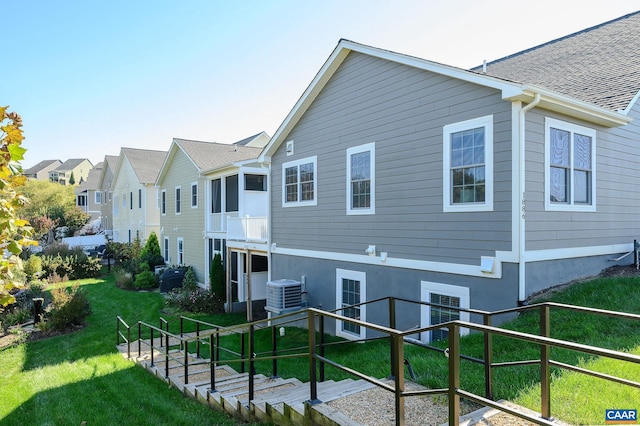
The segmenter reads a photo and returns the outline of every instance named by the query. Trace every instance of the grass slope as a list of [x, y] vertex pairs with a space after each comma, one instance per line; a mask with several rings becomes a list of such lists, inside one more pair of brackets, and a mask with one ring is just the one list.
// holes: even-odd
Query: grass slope
[[126, 292], [116, 288], [111, 279], [80, 281], [82, 288], [87, 291], [92, 311], [85, 328], [76, 332], [43, 340], [26, 342], [0, 351], [0, 375], [4, 384], [0, 388], [0, 425], [79, 425], [84, 421], [89, 425], [235, 425], [234, 421], [184, 396], [141, 368], [124, 359], [116, 350], [116, 315], [120, 315], [131, 324], [139, 319], [157, 323], [159, 311], [164, 302], [158, 293], [144, 293]]

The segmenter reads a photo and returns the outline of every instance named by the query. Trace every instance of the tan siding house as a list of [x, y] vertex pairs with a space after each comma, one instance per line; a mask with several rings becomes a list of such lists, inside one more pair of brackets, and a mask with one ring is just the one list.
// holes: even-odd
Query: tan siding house
[[153, 231], [159, 236], [160, 230], [160, 211], [157, 204], [157, 192], [154, 184], [161, 166], [166, 155], [165, 151], [146, 150], [122, 147], [114, 173], [112, 188], [113, 195], [112, 199], [113, 237], [114, 242], [131, 242], [138, 237], [143, 244]]

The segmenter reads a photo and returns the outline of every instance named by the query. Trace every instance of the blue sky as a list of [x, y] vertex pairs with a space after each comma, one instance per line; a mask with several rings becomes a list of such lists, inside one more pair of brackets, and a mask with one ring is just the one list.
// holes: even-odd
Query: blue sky
[[0, 103], [23, 116], [27, 153], [22, 165], [26, 168], [44, 159], [88, 158], [95, 164], [108, 155], [118, 155], [121, 147], [168, 150], [173, 137], [231, 143], [264, 130], [272, 136], [341, 38], [460, 67], [467, 68], [525, 49], [640, 9], [640, 2], [625, 0], [533, 0], [423, 0], [223, 1], [194, 0], [78, 1], [22, 0], [2, 3], [3, 64], [0, 68]]

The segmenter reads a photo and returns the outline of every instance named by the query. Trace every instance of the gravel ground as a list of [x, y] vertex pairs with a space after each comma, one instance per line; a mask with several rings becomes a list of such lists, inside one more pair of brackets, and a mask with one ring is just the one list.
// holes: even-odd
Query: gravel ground
[[[377, 387], [328, 402], [327, 405], [339, 411], [352, 420], [362, 425], [371, 426], [386, 426], [395, 423], [395, 405], [393, 393], [378, 387]], [[405, 426], [447, 425], [448, 420], [448, 412], [447, 397], [443, 395], [429, 396], [405, 397]], [[511, 415], [491, 409], [483, 409], [479, 405], [461, 400], [461, 424], [467, 426], [528, 426], [536, 424]], [[533, 415], [538, 415], [530, 410], [501, 400], [502, 403], [520, 411]], [[411, 382], [406, 382], [405, 390], [419, 390], [427, 388]], [[555, 420], [555, 423], [561, 426], [566, 424]], [[393, 384], [392, 380], [386, 383]]]

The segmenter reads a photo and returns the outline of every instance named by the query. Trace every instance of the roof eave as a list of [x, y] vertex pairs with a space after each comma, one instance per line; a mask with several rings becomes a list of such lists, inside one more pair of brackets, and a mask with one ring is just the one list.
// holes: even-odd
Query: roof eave
[[540, 94], [541, 98], [538, 107], [565, 115], [610, 128], [622, 126], [629, 124], [632, 120], [632, 118], [622, 113], [608, 110], [604, 108], [542, 88], [533, 86], [527, 86], [520, 92], [507, 93], [503, 92], [503, 99], [510, 101], [521, 101], [527, 103], [532, 102], [536, 94]]

